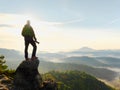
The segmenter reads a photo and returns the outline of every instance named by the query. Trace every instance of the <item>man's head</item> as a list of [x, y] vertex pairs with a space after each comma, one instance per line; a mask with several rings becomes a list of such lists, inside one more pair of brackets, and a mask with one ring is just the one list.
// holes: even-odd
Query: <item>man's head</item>
[[30, 20], [27, 20], [27, 25], [30, 25]]

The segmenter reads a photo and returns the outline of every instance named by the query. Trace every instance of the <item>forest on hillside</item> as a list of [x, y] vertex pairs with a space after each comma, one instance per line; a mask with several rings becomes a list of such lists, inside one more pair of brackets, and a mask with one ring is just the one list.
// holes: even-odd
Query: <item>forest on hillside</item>
[[58, 86], [59, 90], [115, 90], [109, 86], [105, 85], [106, 84], [98, 80], [94, 77], [90, 75], [85, 73], [86, 72], [74, 71], [68, 71], [62, 72], [56, 71], [52, 71], [50, 72], [49, 72], [45, 74], [43, 74], [43, 79], [49, 79], [54, 80], [58, 82]]

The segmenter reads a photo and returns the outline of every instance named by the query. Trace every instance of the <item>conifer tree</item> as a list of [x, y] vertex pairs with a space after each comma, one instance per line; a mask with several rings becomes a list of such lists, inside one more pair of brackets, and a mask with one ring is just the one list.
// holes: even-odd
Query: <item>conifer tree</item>
[[4, 73], [7, 69], [8, 67], [9, 66], [5, 65], [6, 61], [3, 59], [5, 58], [2, 54], [0, 57], [0, 74]]

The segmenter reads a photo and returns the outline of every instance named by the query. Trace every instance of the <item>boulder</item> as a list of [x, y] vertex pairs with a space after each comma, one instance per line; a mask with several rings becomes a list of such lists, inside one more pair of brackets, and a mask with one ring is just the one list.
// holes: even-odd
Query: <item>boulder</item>
[[42, 82], [42, 78], [39, 72], [38, 73], [39, 60], [37, 59], [35, 60], [23, 61], [18, 67], [15, 72], [15, 78], [14, 76], [13, 86], [12, 90], [41, 90]]

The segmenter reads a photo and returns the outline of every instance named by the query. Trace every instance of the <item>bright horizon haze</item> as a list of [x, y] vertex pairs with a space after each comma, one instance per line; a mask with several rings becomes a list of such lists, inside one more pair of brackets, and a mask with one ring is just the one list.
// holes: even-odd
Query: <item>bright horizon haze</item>
[[[33, 28], [36, 35], [37, 39], [40, 43], [37, 47], [38, 51], [56, 52], [63, 51], [69, 51], [81, 48], [82, 47], [89, 47], [95, 49], [120, 49], [120, 10], [119, 12], [120, 6], [120, 1], [118, 0], [16, 0], [12, 1], [8, 0], [1, 0], [0, 3], [0, 43], [0, 48], [13, 49], [18, 50], [23, 52], [24, 48], [24, 38], [21, 36], [21, 32], [24, 25], [25, 25], [27, 20], [31, 20], [31, 25]], [[32, 49], [32, 47], [29, 48]]]

